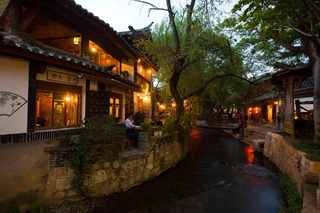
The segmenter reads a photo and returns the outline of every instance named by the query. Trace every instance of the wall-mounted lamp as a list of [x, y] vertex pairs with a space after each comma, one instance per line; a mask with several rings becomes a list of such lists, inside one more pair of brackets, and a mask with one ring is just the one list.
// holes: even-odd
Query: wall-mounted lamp
[[75, 44], [79, 44], [79, 37], [74, 37], [73, 40], [74, 45]]

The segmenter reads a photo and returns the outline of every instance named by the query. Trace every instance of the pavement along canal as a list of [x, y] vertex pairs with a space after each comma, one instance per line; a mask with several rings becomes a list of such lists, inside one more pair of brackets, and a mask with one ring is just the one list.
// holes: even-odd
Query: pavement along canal
[[187, 158], [163, 174], [156, 178], [141, 185], [124, 192], [83, 201], [79, 203], [69, 204], [69, 208], [73, 209], [77, 212], [95, 212], [100, 213], [113, 212], [128, 212], [132, 213], [149, 212], [198, 213], [277, 213], [282, 206], [282, 197], [278, 182], [279, 171], [275, 166], [260, 154], [254, 153], [253, 148], [239, 141], [222, 131], [213, 129], [200, 129], [191, 131], [190, 153]]

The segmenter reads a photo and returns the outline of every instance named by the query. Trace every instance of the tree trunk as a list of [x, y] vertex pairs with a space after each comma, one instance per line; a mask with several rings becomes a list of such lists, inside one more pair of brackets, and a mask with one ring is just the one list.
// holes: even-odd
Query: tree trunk
[[176, 107], [177, 123], [179, 123], [181, 118], [182, 115], [183, 117], [184, 109], [183, 100], [178, 90], [178, 83], [180, 78], [181, 68], [181, 60], [177, 60], [175, 63], [173, 72], [169, 82], [170, 86], [170, 91], [176, 103]]
[[[313, 69], [314, 87], [314, 101], [313, 99], [314, 107], [314, 119], [315, 133], [315, 137], [316, 136], [320, 137], [320, 51], [315, 43], [312, 43], [311, 48], [312, 46], [312, 53], [314, 61], [313, 65]], [[315, 138], [316, 142], [320, 142], [320, 139], [316, 137]]]

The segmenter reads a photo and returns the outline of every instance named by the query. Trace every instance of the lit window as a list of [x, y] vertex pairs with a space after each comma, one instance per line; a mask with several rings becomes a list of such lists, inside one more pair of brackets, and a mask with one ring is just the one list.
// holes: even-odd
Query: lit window
[[80, 116], [79, 109], [79, 100], [80, 94], [74, 93], [62, 92], [38, 91], [37, 95], [36, 118], [36, 126], [38, 129], [45, 128], [56, 128], [70, 126], [74, 126], [79, 124], [79, 114]]

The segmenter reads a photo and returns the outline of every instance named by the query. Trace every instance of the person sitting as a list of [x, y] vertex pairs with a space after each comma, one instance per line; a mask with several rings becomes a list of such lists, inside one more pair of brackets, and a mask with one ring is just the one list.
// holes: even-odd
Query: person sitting
[[133, 142], [133, 147], [137, 147], [138, 141], [138, 133], [134, 130], [141, 127], [139, 126], [137, 126], [133, 124], [133, 116], [134, 115], [130, 114], [126, 116], [128, 117], [127, 118], [123, 124], [127, 127], [126, 132], [127, 138]]
[[233, 133], [236, 134], [236, 133], [240, 134], [244, 134], [244, 131], [246, 126], [244, 122], [241, 122], [238, 126], [237, 128], [233, 129]]
[[39, 116], [41, 117], [37, 117], [37, 126], [44, 127], [46, 126], [47, 120], [45, 117], [46, 116]]
[[157, 126], [163, 126], [163, 122], [160, 120], [159, 116], [156, 116], [155, 119], [156, 119], [154, 125]]
[[131, 114], [127, 115], [127, 119], [125, 120], [124, 125], [128, 128], [140, 128], [140, 126], [137, 126], [133, 124], [133, 116], [134, 115]]

